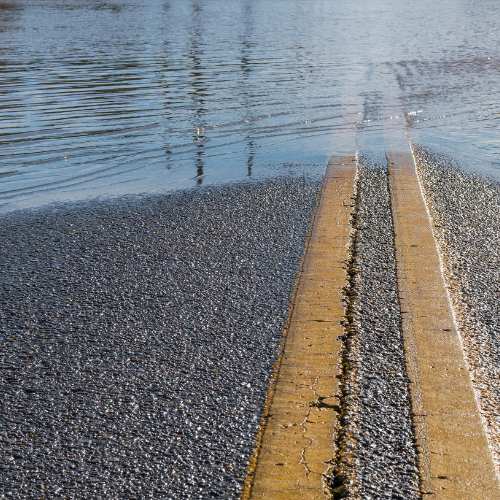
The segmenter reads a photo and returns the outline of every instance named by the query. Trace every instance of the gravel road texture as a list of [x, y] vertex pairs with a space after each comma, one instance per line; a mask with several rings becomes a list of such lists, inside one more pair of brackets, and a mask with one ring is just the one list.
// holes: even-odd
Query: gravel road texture
[[416, 146], [414, 152], [418, 172], [440, 251], [446, 281], [467, 363], [471, 372], [472, 381], [484, 420], [497, 468], [500, 464], [500, 243], [500, 183], [463, 170], [447, 156]]
[[331, 487], [335, 498], [361, 499], [365, 500], [385, 498], [407, 500], [420, 498], [420, 489], [417, 459], [412, 422], [410, 397], [403, 345], [400, 308], [397, 289], [394, 234], [388, 180], [388, 169], [365, 157], [358, 167], [356, 198], [357, 208], [353, 215], [353, 240], [351, 251], [350, 283], [346, 315], [349, 320], [345, 342], [342, 412], [342, 428], [339, 442], [340, 456], [331, 481]]
[[255, 441], [271, 372], [277, 355], [306, 238], [322, 182], [317, 177], [282, 178], [191, 190], [171, 195], [78, 204], [9, 214], [0, 218], [0, 396], [0, 498], [69, 498], [144, 499], [238, 498]]

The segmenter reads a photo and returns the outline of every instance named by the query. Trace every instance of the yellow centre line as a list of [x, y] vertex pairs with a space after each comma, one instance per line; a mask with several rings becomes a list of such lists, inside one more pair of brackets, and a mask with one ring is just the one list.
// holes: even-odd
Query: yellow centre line
[[300, 274], [285, 342], [285, 347], [265, 420], [265, 427], [242, 495], [242, 499], [292, 499], [311, 500], [328, 498], [323, 477], [328, 473], [335, 454], [335, 445], [339, 424], [339, 387], [342, 370], [341, 355], [343, 328], [341, 324], [344, 314], [342, 289], [346, 284], [346, 265], [350, 235], [349, 217], [352, 210], [356, 163], [354, 157], [332, 157], [328, 166], [320, 200]]
[[402, 322], [414, 415], [414, 421], [422, 482], [422, 492], [436, 499], [484, 500], [500, 498], [499, 484], [477, 403], [444, 284], [439, 256], [415, 169], [411, 152], [387, 152], [394, 223], [399, 294], [402, 312]]

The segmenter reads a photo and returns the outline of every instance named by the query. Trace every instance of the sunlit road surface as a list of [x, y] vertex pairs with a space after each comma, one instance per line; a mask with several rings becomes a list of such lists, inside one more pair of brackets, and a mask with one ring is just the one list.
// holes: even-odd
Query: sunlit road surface
[[[354, 269], [359, 258], [353, 225], [358, 224], [354, 184], [355, 164], [351, 159], [331, 158], [320, 203], [300, 274], [284, 351], [263, 421], [263, 430], [242, 498], [277, 499], [286, 498], [315, 499], [345, 497], [356, 498], [363, 489], [363, 464], [355, 460], [360, 445], [353, 436], [353, 451], [348, 450], [341, 437], [348, 415], [351, 394], [346, 393], [345, 381], [355, 368], [346, 361], [352, 345], [346, 339], [346, 325], [357, 322], [349, 315], [353, 312], [345, 305], [350, 250]], [[500, 499], [498, 479], [488, 441], [443, 280], [438, 252], [411, 153], [407, 151], [387, 151], [388, 177], [395, 236], [394, 245], [406, 369], [411, 397], [412, 421], [418, 460], [420, 494], [430, 494], [441, 499]], [[350, 467], [345, 467], [345, 455], [355, 462], [354, 480], [348, 481]]]

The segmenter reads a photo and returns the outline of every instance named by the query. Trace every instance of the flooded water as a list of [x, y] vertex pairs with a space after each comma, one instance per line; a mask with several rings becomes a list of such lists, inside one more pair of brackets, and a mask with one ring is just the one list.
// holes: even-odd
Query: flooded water
[[0, 211], [43, 205], [49, 202], [166, 191], [217, 182], [273, 175], [285, 171], [322, 170], [330, 154], [353, 153], [355, 148], [378, 149], [385, 124], [400, 112], [411, 140], [453, 155], [463, 166], [500, 177], [499, 104], [497, 90], [500, 73], [500, 4], [495, 0], [425, 0], [418, 2], [387, 0], [169, 0], [0, 0]]

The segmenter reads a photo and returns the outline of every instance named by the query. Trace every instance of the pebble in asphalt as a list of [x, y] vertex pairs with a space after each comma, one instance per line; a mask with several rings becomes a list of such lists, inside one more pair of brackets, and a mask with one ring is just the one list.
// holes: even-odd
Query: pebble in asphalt
[[351, 281], [347, 313], [350, 321], [346, 338], [344, 361], [342, 429], [339, 444], [339, 459], [330, 483], [335, 498], [345, 498], [369, 500], [382, 498], [407, 500], [420, 498], [420, 489], [417, 457], [412, 424], [410, 395], [404, 354], [400, 307], [398, 298], [393, 227], [387, 168], [364, 157], [358, 167], [356, 211], [354, 217], [354, 242], [351, 249], [352, 253]]
[[500, 243], [500, 183], [462, 169], [448, 156], [417, 146], [414, 150], [417, 168], [433, 224], [444, 266], [444, 273], [465, 355], [472, 377], [472, 381], [486, 426], [491, 447], [498, 467], [500, 463]]
[[301, 256], [319, 192], [320, 179], [312, 177], [289, 177], [199, 189], [170, 195], [77, 204], [9, 214], [0, 218], [0, 394], [0, 498], [166, 498], [171, 499], [238, 498], [259, 426], [270, 375], [277, 355]]

